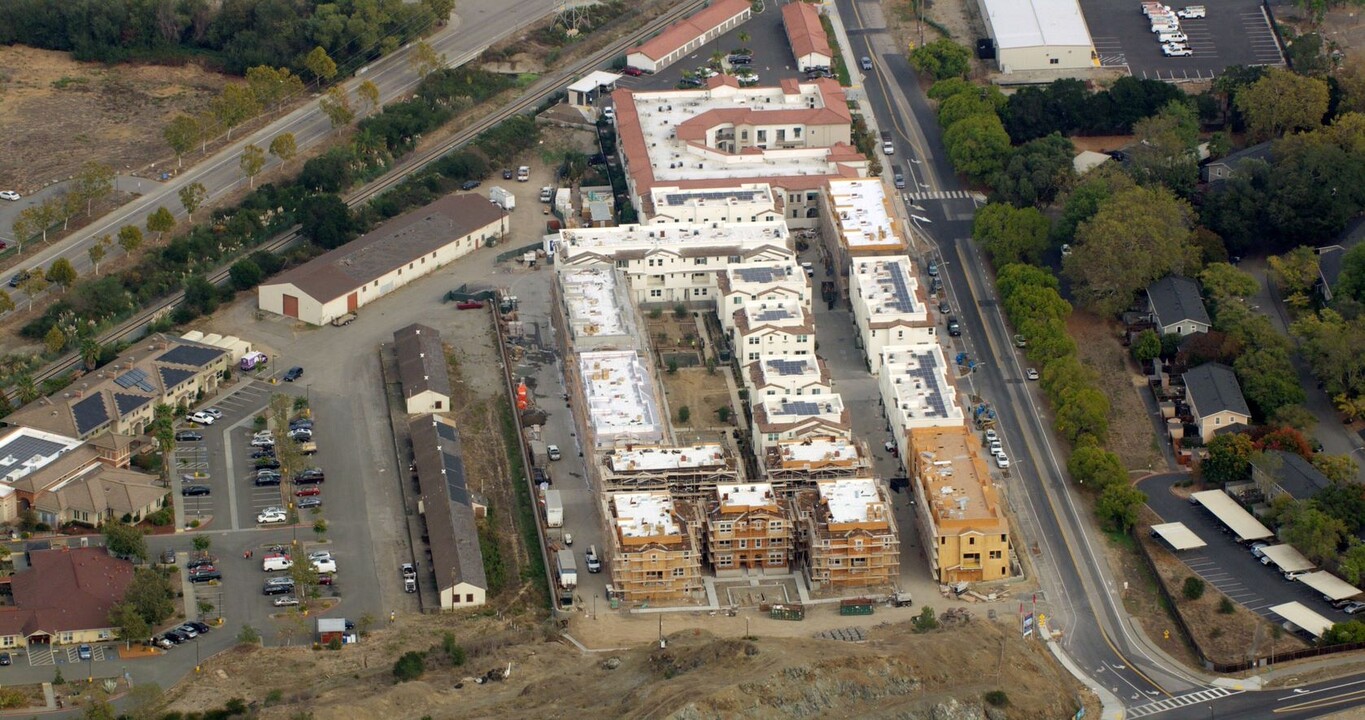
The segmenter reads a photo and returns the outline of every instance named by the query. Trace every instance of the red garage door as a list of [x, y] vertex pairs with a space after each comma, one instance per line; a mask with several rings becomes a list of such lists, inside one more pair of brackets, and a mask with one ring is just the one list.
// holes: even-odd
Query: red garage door
[[353, 292], [347, 296], [347, 311], [353, 313], [357, 311], [358, 307], [358, 292]]
[[294, 319], [299, 317], [298, 300], [296, 296], [285, 294], [283, 297], [283, 314]]

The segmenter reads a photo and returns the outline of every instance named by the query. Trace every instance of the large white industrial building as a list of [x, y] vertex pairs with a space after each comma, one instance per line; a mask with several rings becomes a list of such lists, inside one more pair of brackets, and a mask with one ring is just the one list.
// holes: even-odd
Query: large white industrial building
[[1064, 70], [1098, 67], [1099, 61], [1078, 0], [976, 0], [996, 50], [996, 62], [1003, 73], [1044, 70]]

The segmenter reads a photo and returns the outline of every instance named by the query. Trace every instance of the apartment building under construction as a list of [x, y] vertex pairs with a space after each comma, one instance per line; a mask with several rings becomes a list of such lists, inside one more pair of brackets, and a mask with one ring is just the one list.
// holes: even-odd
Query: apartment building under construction
[[830, 591], [867, 588], [887, 588], [895, 584], [899, 576], [899, 536], [887, 490], [881, 482], [869, 477], [817, 481], [815, 489], [798, 492], [796, 499], [802, 544], [806, 549], [806, 573], [812, 589]]
[[907, 463], [917, 499], [917, 525], [928, 553], [932, 573], [939, 582], [948, 583], [999, 580], [1010, 576], [1012, 565], [1008, 523], [977, 441], [965, 426], [911, 429], [908, 434], [912, 451]]
[[610, 526], [612, 547], [610, 554], [611, 573], [615, 589], [626, 602], [697, 601], [704, 596], [701, 574], [702, 553], [698, 538], [698, 523], [695, 518], [685, 516], [667, 491], [631, 493], [616, 493], [605, 496], [604, 510]]
[[718, 484], [737, 483], [742, 479], [736, 458], [728, 447], [719, 443], [707, 443], [683, 447], [665, 446], [630, 446], [606, 450], [596, 455], [597, 471], [604, 492], [670, 491], [675, 497], [700, 497], [713, 495]]
[[770, 483], [745, 483], [717, 486], [712, 497], [704, 503], [704, 522], [707, 557], [717, 577], [728, 577], [752, 573], [784, 574], [788, 572], [794, 545], [793, 519], [791, 515], [791, 501], [777, 494]]

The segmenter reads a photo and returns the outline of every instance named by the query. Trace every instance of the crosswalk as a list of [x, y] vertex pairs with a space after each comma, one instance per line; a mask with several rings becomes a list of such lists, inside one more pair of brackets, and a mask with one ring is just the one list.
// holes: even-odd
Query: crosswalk
[[1137, 718], [1146, 717], [1179, 708], [1215, 700], [1242, 692], [1220, 687], [1212, 687], [1204, 690], [1188, 693], [1134, 707], [1127, 709], [1126, 718]]
[[910, 193], [909, 196], [912, 201], [917, 202], [925, 200], [968, 199], [975, 200], [979, 202], [985, 202], [986, 197], [980, 193], [962, 190], [953, 190], [951, 191], [936, 191], [924, 193]]

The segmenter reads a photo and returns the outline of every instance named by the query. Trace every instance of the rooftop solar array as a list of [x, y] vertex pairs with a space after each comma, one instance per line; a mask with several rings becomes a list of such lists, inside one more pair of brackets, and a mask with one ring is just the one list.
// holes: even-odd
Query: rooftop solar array
[[114, 393], [114, 399], [119, 416], [125, 416], [146, 404], [152, 401], [152, 398], [142, 395], [122, 393]]
[[111, 421], [103, 396], [99, 394], [94, 394], [79, 401], [71, 406], [73, 416], [77, 431], [81, 436], [85, 436], [94, 430]]
[[665, 202], [669, 205], [678, 205], [693, 201], [726, 201], [730, 199], [753, 201], [760, 200], [764, 193], [754, 190], [741, 190], [737, 189], [724, 191], [702, 191], [690, 193], [670, 193], [665, 196]]
[[465, 470], [460, 449], [458, 432], [456, 428], [445, 423], [435, 423], [436, 431], [442, 442], [442, 458], [447, 486], [451, 501], [466, 506], [472, 506], [471, 498], [467, 483]]
[[21, 465], [35, 457], [48, 457], [56, 454], [67, 447], [67, 443], [57, 442], [20, 432], [9, 441], [0, 446], [0, 474], [8, 473], [15, 465]]
[[177, 386], [181, 383], [193, 377], [196, 372], [186, 369], [161, 366], [158, 369], [164, 386], [169, 389]]
[[771, 282], [787, 278], [788, 276], [784, 269], [780, 267], [766, 266], [754, 266], [750, 267], [742, 267], [734, 268], [735, 273], [744, 281], [756, 283]]
[[214, 347], [205, 347], [194, 345], [182, 344], [169, 350], [160, 356], [156, 361], [196, 367], [203, 367], [224, 354], [226, 350]]
[[915, 354], [916, 366], [907, 373], [912, 377], [921, 380], [926, 391], [924, 398], [935, 416], [943, 416], [947, 414], [947, 409], [944, 398], [939, 390], [936, 380], [938, 369], [932, 351], [919, 354]]
[[156, 392], [155, 386], [151, 383], [150, 379], [145, 370], [139, 368], [135, 368], [123, 374], [116, 377], [114, 382], [119, 386], [126, 389], [137, 388], [150, 393]]
[[892, 299], [886, 303], [886, 307], [905, 313], [914, 312], [916, 308], [913, 300], [913, 296], [907, 285], [905, 278], [901, 273], [892, 271], [887, 278], [883, 278], [878, 281], [883, 287], [888, 287], [892, 294]]
[[755, 322], [768, 322], [780, 320], [791, 319], [797, 317], [794, 313], [784, 308], [762, 310], [755, 318]]
[[804, 360], [772, 359], [765, 362], [768, 368], [780, 375], [787, 376], [801, 375], [807, 373], [808, 363]]

